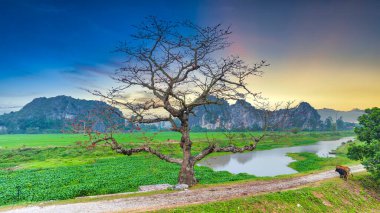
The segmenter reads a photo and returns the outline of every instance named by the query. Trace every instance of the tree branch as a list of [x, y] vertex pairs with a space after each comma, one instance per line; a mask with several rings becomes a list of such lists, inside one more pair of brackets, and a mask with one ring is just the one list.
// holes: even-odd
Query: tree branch
[[194, 158], [195, 161], [199, 161], [201, 160], [208, 155], [214, 152], [224, 152], [241, 153], [245, 151], [254, 151], [252, 150], [256, 149], [257, 145], [259, 142], [264, 136], [264, 135], [259, 138], [255, 138], [253, 144], [242, 147], [238, 147], [234, 145], [232, 145], [225, 147], [220, 147], [216, 144], [214, 143], [210, 145], [210, 146], [206, 148], [200, 153], [196, 156]]
[[134, 153], [145, 152], [149, 153], [156, 156], [161, 159], [171, 163], [181, 164], [182, 160], [181, 159], [173, 158], [163, 154], [156, 150], [148, 146], [144, 146], [137, 148], [131, 148], [127, 149], [122, 147], [113, 137], [106, 137], [95, 140], [91, 144], [94, 146], [99, 143], [101, 142], [105, 142], [105, 143], [110, 145], [112, 149], [118, 153], [130, 156]]

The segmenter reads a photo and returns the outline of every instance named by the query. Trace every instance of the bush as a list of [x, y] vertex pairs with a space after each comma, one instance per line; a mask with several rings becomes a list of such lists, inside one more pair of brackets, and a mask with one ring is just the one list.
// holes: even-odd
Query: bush
[[298, 128], [294, 128], [290, 130], [291, 133], [296, 134], [300, 132], [300, 129]]

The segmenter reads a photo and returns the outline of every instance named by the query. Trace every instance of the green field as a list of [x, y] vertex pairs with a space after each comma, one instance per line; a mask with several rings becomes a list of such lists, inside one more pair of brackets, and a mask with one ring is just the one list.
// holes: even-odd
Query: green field
[[[0, 148], [18, 148], [23, 146], [30, 147], [62, 146], [66, 146], [75, 145], [79, 141], [84, 141], [88, 140], [88, 136], [83, 134], [17, 134], [13, 135], [0, 135]], [[120, 142], [130, 143], [131, 142], [136, 143], [140, 143], [144, 142], [144, 137], [152, 137], [154, 142], [166, 142], [172, 140], [179, 141], [181, 135], [177, 132], [147, 132], [145, 133], [138, 132], [134, 133], [115, 134], [115, 138]], [[225, 140], [226, 138], [224, 134], [220, 132], [213, 132], [207, 133], [199, 132], [195, 132], [190, 134], [193, 141], [205, 141], [205, 137], [206, 133], [210, 138], [220, 139]], [[256, 132], [253, 134], [260, 134], [260, 132]], [[240, 133], [233, 133], [237, 135]]]
[[[178, 165], [168, 163], [148, 154], [143, 153], [130, 156], [117, 155], [109, 147], [99, 146], [94, 149], [90, 149], [86, 146], [77, 145], [76, 141], [83, 141], [87, 138], [82, 135], [58, 135], [0, 135], [0, 142], [0, 168], [0, 205], [7, 205], [17, 203], [26, 203], [39, 201], [68, 199], [80, 196], [135, 191], [141, 185], [168, 183], [172, 184], [176, 183], [179, 169]], [[304, 132], [299, 134], [283, 133], [278, 136], [269, 137], [258, 144], [258, 150], [309, 144], [322, 140], [333, 140], [352, 134], [352, 132]], [[196, 167], [196, 176], [200, 184], [210, 184], [249, 179], [258, 179], [254, 176], [245, 174], [234, 175], [227, 172], [217, 172], [205, 167]], [[157, 135], [152, 145], [163, 152], [180, 157], [181, 153], [177, 143], [154, 143], [178, 139], [180, 135], [164, 132]], [[194, 144], [193, 152], [198, 152], [208, 145], [204, 139], [206, 133], [192, 133]], [[135, 134], [131, 135], [117, 135], [118, 139], [124, 142], [132, 142], [136, 140], [136, 143], [128, 144], [130, 146], [140, 143], [139, 136]], [[227, 141], [224, 134], [215, 132], [212, 137], [216, 138], [222, 145], [228, 145], [231, 141]], [[248, 143], [240, 138], [231, 142], [237, 145], [244, 145]], [[322, 169], [331, 165], [326, 164], [314, 169]], [[309, 169], [305, 169], [301, 172], [311, 171]], [[306, 161], [311, 156], [306, 156]]]
[[[20, 134], [8, 135], [0, 135], [0, 149], [27, 147], [46, 147], [69, 146], [74, 145], [79, 141], [84, 141], [88, 140], [88, 136], [81, 134]], [[278, 147], [298, 145], [301, 142], [303, 146], [306, 143], [311, 143], [315, 142], [315, 139], [320, 139], [321, 135], [323, 135], [322, 139], [335, 139], [340, 136], [349, 135], [353, 135], [353, 132], [301, 132], [297, 134], [287, 133], [276, 133], [280, 137], [281, 144], [277, 143], [275, 137], [269, 138], [270, 139], [263, 142], [266, 142], [257, 148], [262, 149], [268, 149]], [[180, 134], [176, 132], [162, 132], [154, 133], [150, 132], [144, 133], [136, 132], [138, 133], [132, 133], [116, 134], [115, 137], [119, 142], [131, 143], [140, 143], [144, 142], [143, 137], [152, 137], [154, 142], [165, 142], [173, 140], [178, 141], [180, 140]], [[206, 135], [211, 139], [215, 139], [219, 141], [228, 141], [225, 134], [235, 134], [236, 138], [240, 138], [241, 133], [239, 132], [232, 133], [214, 132], [205, 133], [203, 132], [191, 132], [191, 138], [193, 142], [205, 142]], [[260, 135], [262, 132], [250, 132], [256, 135]]]

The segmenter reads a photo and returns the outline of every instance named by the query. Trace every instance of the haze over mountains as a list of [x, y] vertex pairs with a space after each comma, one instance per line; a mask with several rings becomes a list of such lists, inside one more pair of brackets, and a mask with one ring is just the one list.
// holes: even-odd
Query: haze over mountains
[[343, 120], [347, 122], [354, 123], [358, 123], [358, 117], [364, 114], [365, 113], [364, 110], [356, 109], [355, 109], [348, 111], [341, 111], [332, 109], [324, 108], [323, 109], [319, 109], [317, 110], [322, 120], [326, 120], [329, 117], [333, 118], [335, 120], [340, 118], [338, 117], [342, 117]]
[[[89, 119], [87, 116], [92, 111], [107, 108], [111, 108], [119, 113], [120, 111], [101, 101], [84, 100], [76, 99], [66, 96], [58, 96], [51, 98], [37, 98], [26, 105], [19, 111], [0, 115], [0, 133], [37, 133], [60, 132], [68, 122], [79, 121]], [[259, 130], [262, 126], [263, 122], [262, 115], [262, 110], [256, 108], [244, 100], [240, 100], [233, 104], [229, 104], [226, 100], [219, 100], [221, 104], [217, 105], [202, 106], [195, 109], [195, 113], [190, 119], [191, 129], [198, 130], [244, 129]], [[288, 111], [289, 117], [284, 120], [282, 125], [284, 129], [297, 128], [301, 130], [325, 130], [324, 122], [329, 116], [333, 118], [333, 121], [341, 116], [343, 121], [353, 123], [357, 122], [357, 117], [364, 113], [362, 110], [354, 110], [345, 112], [328, 109], [315, 110], [309, 103], [303, 102]], [[107, 123], [107, 119], [101, 117], [99, 112], [94, 115], [87, 122], [95, 126], [97, 130], [103, 131]], [[157, 123], [159, 124], [147, 125], [144, 127], [159, 129], [164, 129], [169, 127], [169, 123]], [[285, 112], [280, 110], [275, 112], [272, 119], [281, 119]], [[124, 120], [117, 116], [112, 119], [124, 126]]]

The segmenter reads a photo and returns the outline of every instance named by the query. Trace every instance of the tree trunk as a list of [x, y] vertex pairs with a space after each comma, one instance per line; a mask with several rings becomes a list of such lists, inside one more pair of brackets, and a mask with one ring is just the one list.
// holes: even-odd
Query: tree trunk
[[188, 120], [185, 118], [182, 122], [181, 132], [182, 134], [181, 140], [181, 144], [180, 144], [183, 151], [183, 160], [181, 168], [179, 175], [178, 182], [181, 184], [186, 184], [190, 186], [194, 185], [198, 182], [197, 181], [195, 177], [194, 169], [195, 161], [192, 156], [191, 153], [192, 142], [191, 142], [189, 133], [190, 131], [188, 124]]
[[181, 184], [186, 184], [190, 186], [192, 186], [196, 184], [197, 182], [196, 177], [195, 179], [194, 166], [195, 162], [193, 161], [191, 157], [190, 158], [184, 157], [179, 175], [178, 182]]

